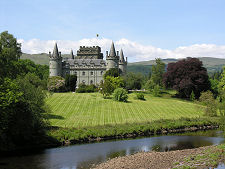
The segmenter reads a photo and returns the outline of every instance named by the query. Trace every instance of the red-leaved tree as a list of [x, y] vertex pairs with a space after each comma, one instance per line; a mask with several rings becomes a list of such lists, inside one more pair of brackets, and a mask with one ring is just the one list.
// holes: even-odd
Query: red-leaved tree
[[172, 88], [178, 91], [179, 97], [186, 98], [190, 98], [191, 92], [193, 91], [195, 95], [195, 98], [199, 98], [202, 91], [206, 91], [210, 89], [210, 84], [209, 79], [206, 68], [204, 68], [202, 63], [199, 59], [195, 58], [187, 58], [174, 63], [169, 63], [167, 68], [167, 72], [163, 75], [163, 84], [164, 84], [166, 88]]

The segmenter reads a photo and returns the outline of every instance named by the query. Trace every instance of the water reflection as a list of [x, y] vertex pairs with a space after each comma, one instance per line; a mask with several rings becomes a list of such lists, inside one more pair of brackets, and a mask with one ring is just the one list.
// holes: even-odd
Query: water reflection
[[[51, 169], [83, 168], [90, 168], [93, 164], [97, 164], [106, 160], [120, 156], [130, 155], [142, 151], [164, 151], [179, 150], [189, 148], [194, 148], [202, 146], [215, 145], [224, 142], [224, 138], [220, 137], [216, 137], [198, 136], [193, 136], [193, 134], [188, 136], [183, 135], [179, 136], [178, 135], [153, 137], [136, 139], [113, 141], [98, 143], [86, 144], [57, 148], [47, 149], [44, 151], [30, 155], [22, 155], [14, 157], [2, 158], [0, 160], [0, 168], [4, 168], [8, 169], [15, 168], [19, 168], [28, 169], [32, 168], [43, 169]], [[216, 131], [215, 130], [213, 134], [214, 136]], [[213, 133], [210, 131], [210, 135]], [[200, 135], [203, 135], [201, 132]], [[196, 135], [199, 133], [195, 133]]]

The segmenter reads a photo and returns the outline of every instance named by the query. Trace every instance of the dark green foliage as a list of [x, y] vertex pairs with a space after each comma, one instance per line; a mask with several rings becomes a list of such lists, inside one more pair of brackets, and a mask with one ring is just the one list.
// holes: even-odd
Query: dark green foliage
[[127, 102], [128, 96], [128, 94], [126, 90], [122, 88], [118, 88], [114, 90], [113, 95], [113, 99], [117, 101], [126, 102]]
[[15, 64], [19, 59], [22, 53], [21, 52], [21, 44], [17, 43], [17, 42], [16, 38], [12, 37], [14, 36], [10, 34], [9, 35], [7, 31], [0, 33], [0, 78], [8, 77], [13, 78], [15, 78], [17, 74]]
[[144, 95], [143, 93], [136, 93], [136, 95], [137, 99], [141, 100], [145, 100]]
[[0, 87], [0, 141], [0, 151], [12, 150], [19, 146], [26, 146], [30, 145], [35, 144], [40, 141], [39, 138], [45, 135], [45, 130], [46, 122], [43, 117], [43, 113], [45, 113], [46, 108], [44, 100], [45, 94], [42, 88], [38, 85], [42, 82], [38, 77], [32, 74], [28, 74], [24, 77], [20, 77], [15, 80], [11, 80], [6, 78]]
[[97, 87], [96, 86], [92, 84], [90, 85], [80, 84], [78, 87], [78, 89], [76, 89], [77, 94], [78, 93], [89, 93], [96, 92], [97, 91]]
[[190, 98], [190, 95], [193, 90], [197, 99], [199, 98], [202, 91], [206, 91], [210, 89], [210, 84], [209, 79], [206, 68], [203, 67], [202, 62], [198, 60], [200, 59], [194, 58], [188, 58], [179, 61], [175, 63], [169, 63], [167, 69], [167, 71], [164, 75], [163, 81], [166, 88], [172, 88], [179, 92], [178, 93], [179, 97], [184, 98]]
[[223, 71], [224, 70], [219, 70], [221, 71], [216, 71], [212, 73], [210, 77], [213, 79], [215, 79], [219, 81], [221, 79], [221, 75]]
[[74, 92], [76, 87], [77, 77], [78, 76], [74, 75], [67, 74], [65, 78], [65, 86], [68, 92], [69, 91], [73, 91]]
[[124, 76], [123, 77], [125, 84], [125, 88], [128, 90], [138, 89], [138, 90], [142, 88], [143, 83], [144, 83], [146, 78], [141, 74], [139, 73], [132, 73], [130, 72], [128, 73]]
[[49, 75], [49, 67], [46, 65], [38, 65], [33, 62], [34, 61], [28, 60], [19, 60], [16, 64], [16, 66], [17, 74], [22, 75], [22, 76], [27, 74], [28, 73], [33, 73], [37, 76], [42, 80], [47, 80]]
[[48, 82], [48, 91], [55, 92], [62, 92], [66, 90], [65, 87], [65, 79], [59, 76], [55, 76], [53, 77], [49, 77]]
[[110, 80], [106, 78], [104, 82], [102, 81], [101, 80], [100, 87], [100, 92], [103, 96], [105, 98], [109, 97], [113, 92], [114, 91], [114, 87]]
[[121, 74], [121, 70], [116, 68], [112, 68], [107, 71], [105, 73], [103, 77], [104, 77], [104, 79], [108, 76], [117, 77]]
[[19, 60], [21, 53], [21, 45], [17, 43], [16, 39], [12, 35], [7, 32], [0, 33], [0, 151], [16, 150], [19, 147], [30, 147], [45, 142], [46, 135], [45, 134], [45, 128], [48, 124], [43, 115], [46, 111], [45, 101], [44, 100], [46, 95], [45, 94], [44, 89], [46, 89], [46, 81], [44, 80], [48, 75], [48, 66], [35, 65], [32, 61], [26, 60]]
[[123, 88], [125, 86], [124, 79], [119, 76], [118, 77], [108, 76], [107, 76], [104, 81], [105, 82], [101, 82], [100, 87], [100, 91], [103, 95], [104, 98], [106, 98], [111, 95], [116, 88]]
[[199, 101], [205, 106], [204, 109], [205, 115], [210, 116], [217, 116], [217, 103], [213, 96], [213, 93], [210, 91], [205, 91], [207, 92], [202, 92], [200, 98], [199, 96]]

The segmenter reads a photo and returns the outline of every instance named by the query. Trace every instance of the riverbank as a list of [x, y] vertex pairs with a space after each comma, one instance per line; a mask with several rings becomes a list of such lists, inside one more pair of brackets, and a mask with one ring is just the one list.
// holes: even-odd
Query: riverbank
[[98, 165], [92, 168], [99, 169], [108, 169], [112, 168], [112, 169], [116, 168], [118, 169], [122, 168], [125, 169], [150, 168], [159, 169], [178, 168], [176, 169], [183, 168], [203, 168], [216, 167], [220, 162], [224, 163], [225, 161], [225, 144], [220, 144], [222, 145], [214, 146], [209, 146], [192, 149], [180, 150], [173, 151], [167, 152], [143, 152], [128, 156], [120, 157], [112, 159], [104, 163]]
[[149, 123], [135, 124], [137, 123], [129, 124], [108, 125], [102, 126], [98, 126], [86, 128], [54, 128], [49, 131], [49, 135], [59, 141], [63, 145], [68, 145], [82, 143], [98, 142], [100, 141], [117, 139], [128, 138], [134, 138], [142, 136], [147, 136], [167, 134], [174, 133], [192, 132], [200, 130], [207, 130], [219, 128], [220, 122], [217, 117], [213, 117], [209, 118], [205, 117], [206, 118], [197, 118], [193, 119], [187, 118], [183, 118], [176, 120], [162, 120], [156, 121]]

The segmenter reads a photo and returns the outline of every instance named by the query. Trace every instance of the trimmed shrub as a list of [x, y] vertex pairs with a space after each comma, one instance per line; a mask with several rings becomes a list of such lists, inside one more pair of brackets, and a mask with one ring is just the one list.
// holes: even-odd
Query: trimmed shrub
[[78, 88], [77, 90], [76, 88], [76, 92], [79, 93], [90, 93], [98, 91], [97, 90], [96, 86], [92, 84], [90, 85], [80, 84]]
[[65, 79], [59, 76], [52, 76], [54, 77], [49, 77], [48, 82], [48, 91], [55, 92], [61, 92], [65, 91]]
[[127, 102], [128, 96], [127, 91], [125, 89], [121, 88], [118, 88], [114, 90], [113, 95], [113, 99], [117, 101], [126, 102]]
[[143, 93], [136, 93], [136, 98], [140, 100], [145, 100], [144, 95]]

